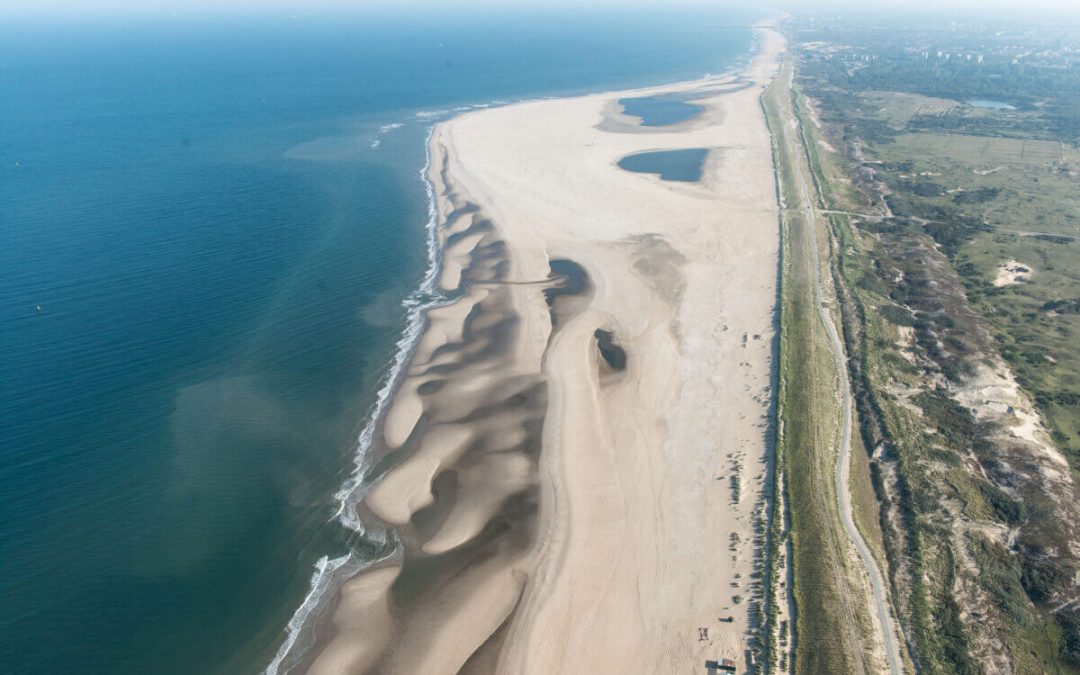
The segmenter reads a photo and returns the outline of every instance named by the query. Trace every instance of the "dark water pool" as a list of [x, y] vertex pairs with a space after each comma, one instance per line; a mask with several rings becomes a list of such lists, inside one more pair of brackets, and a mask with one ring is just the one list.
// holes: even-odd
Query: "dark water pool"
[[641, 118], [641, 126], [663, 126], [675, 124], [691, 119], [701, 113], [703, 109], [699, 106], [689, 103], [674, 96], [652, 96], [620, 99], [618, 103], [622, 106], [624, 114]]
[[703, 148], [694, 148], [676, 150], [648, 152], [630, 155], [617, 162], [619, 167], [632, 172], [658, 174], [662, 180], [682, 182], [698, 182], [702, 177], [704, 162], [709, 150]]
[[627, 359], [626, 351], [614, 341], [614, 334], [610, 331], [601, 329], [597, 329], [594, 334], [600, 354], [606, 363], [613, 369], [617, 371], [625, 370]]

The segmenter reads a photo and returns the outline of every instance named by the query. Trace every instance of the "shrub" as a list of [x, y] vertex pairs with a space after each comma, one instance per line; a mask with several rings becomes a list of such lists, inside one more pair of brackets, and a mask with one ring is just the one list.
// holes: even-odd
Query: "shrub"
[[1061, 651], [1062, 658], [1069, 663], [1080, 665], [1080, 610], [1074, 609], [1065, 609], [1056, 614], [1057, 621], [1062, 630]]
[[1048, 558], [1040, 551], [1025, 552], [1022, 563], [1021, 583], [1030, 598], [1035, 602], [1044, 602], [1050, 599], [1057, 593], [1065, 588], [1073, 576], [1073, 570], [1062, 562]]
[[1019, 561], [1002, 546], [982, 536], [976, 535], [970, 538], [972, 546], [971, 552], [978, 562], [981, 570], [979, 581], [995, 600], [997, 605], [1008, 618], [1020, 626], [1029, 626], [1031, 619], [1028, 601], [1020, 582], [1021, 570]]
[[1045, 312], [1053, 311], [1059, 314], [1080, 314], [1080, 298], [1073, 298], [1075, 299], [1057, 300], [1049, 301], [1043, 304], [1040, 309]]
[[997, 486], [987, 483], [980, 483], [979, 488], [982, 495], [998, 517], [1010, 526], [1016, 526], [1022, 524], [1027, 516], [1027, 510], [1024, 503], [1013, 499]]
[[955, 194], [952, 199], [954, 203], [961, 204], [981, 204], [991, 201], [997, 197], [1001, 189], [994, 187], [984, 187], [973, 191], [966, 191]]
[[908, 309], [895, 305], [890, 304], [881, 307], [880, 312], [883, 317], [889, 321], [897, 325], [906, 326], [910, 327], [915, 325], [915, 319]]

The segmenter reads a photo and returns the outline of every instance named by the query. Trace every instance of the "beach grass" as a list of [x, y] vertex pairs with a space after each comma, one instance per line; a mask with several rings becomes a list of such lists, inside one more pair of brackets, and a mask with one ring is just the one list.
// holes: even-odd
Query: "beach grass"
[[785, 489], [790, 512], [795, 606], [795, 672], [858, 672], [863, 668], [863, 652], [859, 613], [849, 592], [844, 545], [837, 512], [835, 488], [832, 478], [835, 462], [834, 447], [840, 417], [836, 374], [823, 326], [817, 316], [811, 248], [820, 244], [816, 233], [806, 218], [795, 184], [801, 161], [800, 140], [789, 125], [794, 116], [790, 85], [791, 65], [789, 61], [762, 99], [774, 138], [774, 156], [781, 199], [782, 239], [781, 325], [777, 453], [785, 478]]
[[[857, 324], [860, 311], [851, 290], [862, 271], [854, 258], [844, 253], [859, 246], [847, 212], [868, 210], [871, 205], [846, 182], [838, 179], [843, 176], [842, 159], [827, 141], [810, 112], [806, 98], [800, 94], [794, 99], [794, 109], [800, 122], [808, 161], [822, 206], [826, 212], [822, 214], [822, 221], [827, 224], [832, 245], [829, 257], [831, 276], [838, 299], [833, 308], [835, 325], [842, 326], [848, 355], [856, 353], [860, 350]], [[881, 509], [873, 483], [869, 449], [861, 433], [853, 433], [849, 482], [855, 524], [881, 569], [888, 569], [880, 521]], [[865, 422], [860, 417], [859, 406], [855, 406], [853, 425], [860, 430]], [[856, 381], [859, 375], [853, 371], [851, 378]]]

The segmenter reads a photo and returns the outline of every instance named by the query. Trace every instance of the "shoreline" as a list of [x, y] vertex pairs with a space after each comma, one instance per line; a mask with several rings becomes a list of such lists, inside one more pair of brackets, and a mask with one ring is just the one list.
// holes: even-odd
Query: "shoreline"
[[[446, 300], [436, 293], [435, 285], [442, 268], [442, 253], [438, 241], [438, 217], [434, 185], [429, 178], [431, 162], [430, 143], [435, 127], [431, 126], [425, 140], [425, 163], [418, 173], [424, 184], [428, 203], [428, 219], [424, 226], [427, 258], [427, 266], [418, 287], [402, 300], [402, 305], [407, 309], [405, 327], [395, 345], [394, 354], [386, 376], [376, 393], [376, 402], [361, 429], [353, 455], [353, 470], [333, 496], [339, 506], [329, 520], [337, 520], [346, 530], [386, 541], [386, 532], [370, 532], [357, 514], [357, 506], [371, 486], [367, 476], [377, 458], [372, 456], [372, 444], [385, 419], [385, 414], [399, 387], [407, 365], [421, 339], [427, 323], [427, 312]], [[326, 614], [333, 611], [336, 601], [332, 596], [330, 604], [325, 599], [327, 591], [333, 589], [331, 595], [335, 596], [348, 579], [363, 570], [375, 567], [393, 557], [397, 551], [392, 551], [387, 555], [370, 560], [361, 560], [352, 551], [334, 559], [324, 556], [315, 563], [308, 592], [285, 626], [286, 637], [270, 661], [260, 672], [264, 675], [276, 675], [289, 672], [309, 659], [311, 649], [319, 642], [322, 622]], [[298, 653], [294, 651], [307, 632], [312, 643]], [[341, 569], [347, 570], [345, 574], [338, 574]]]
[[[434, 360], [439, 351], [456, 342], [467, 343], [467, 319], [460, 310], [441, 312], [461, 303], [463, 299], [439, 300], [439, 292], [470, 294], [468, 289], [485, 289], [485, 298], [470, 306], [470, 313], [492, 294], [484, 287], [499, 284], [507, 289], [500, 307], [482, 309], [478, 316], [509, 317], [525, 326], [526, 341], [517, 333], [507, 343], [518, 341], [518, 346], [509, 360], [511, 371], [520, 370], [518, 376], [536, 376], [536, 381], [545, 387], [560, 379], [551, 370], [559, 365], [553, 354], [563, 358], [556, 345], [567, 340], [564, 326], [553, 332], [553, 316], [538, 309], [547, 289], [558, 283], [548, 262], [557, 257], [550, 248], [542, 258], [523, 259], [513, 241], [518, 238], [529, 239], [527, 232], [519, 231], [508, 238], [501, 225], [505, 222], [504, 205], [493, 199], [454, 201], [455, 183], [451, 177], [461, 173], [468, 183], [468, 172], [448, 165], [452, 144], [440, 146], [450, 129], [465, 120], [492, 112], [578, 101], [692, 90], [711, 84], [730, 84], [737, 76], [729, 73], [725, 76], [562, 99], [542, 99], [468, 112], [433, 127], [428, 139], [428, 161], [423, 174], [431, 201], [428, 235], [429, 269], [419, 290], [411, 296], [417, 298], [417, 305], [411, 307], [408, 328], [400, 341], [393, 372], [379, 392], [380, 405], [373, 412], [364, 430], [354, 475], [335, 496], [342, 506], [336, 516], [349, 529], [363, 533], [363, 525], [355, 512], [356, 502], [363, 502], [385, 522], [393, 526], [408, 528], [418, 513], [435, 505], [441, 498], [435, 483], [439, 473], [461, 457], [454, 457], [455, 450], [445, 450], [456, 441], [440, 438], [433, 444], [443, 451], [435, 463], [417, 461], [424, 449], [416, 437], [417, 429], [425, 425], [424, 416], [429, 414], [417, 400], [426, 398], [419, 391], [429, 380], [407, 387], [407, 382], [417, 376], [415, 361]], [[308, 666], [307, 672], [361, 672], [375, 663], [387, 664], [386, 659], [403, 659], [399, 651], [386, 651], [390, 635], [385, 635], [381, 651], [372, 647], [370, 634], [364, 636], [368, 644], [357, 644], [361, 627], [370, 633], [372, 616], [388, 618], [395, 612], [373, 611], [373, 605], [384, 611], [393, 587], [400, 582], [401, 567], [392, 560], [395, 554], [368, 564], [342, 583], [342, 588], [333, 592], [334, 602], [320, 613], [317, 644], [300, 662]], [[546, 541], [542, 537], [558, 537], [557, 528], [553, 527], [558, 518], [544, 505], [561, 499], [558, 486], [566, 477], [557, 477], [548, 463], [548, 455], [554, 454], [547, 440], [551, 433], [552, 402], [540, 407], [543, 431], [526, 433], [534, 445], [544, 438], [543, 453], [537, 447], [521, 455], [536, 456], [531, 465], [513, 467], [509, 473], [520, 478], [525, 474], [535, 474], [522, 479], [528, 490], [538, 494], [536, 532], [507, 559], [495, 567], [511, 580], [496, 596], [508, 598], [507, 588], [517, 588], [517, 594], [508, 611], [489, 631], [492, 637], [482, 641], [460, 665], [466, 666], [478, 657], [492, 667], [504, 659], [503, 648], [522, 640], [520, 627], [515, 630], [512, 624], [529, 611], [538, 611], [528, 603], [526, 587], [544, 562]], [[485, 506], [471, 505], [488, 514], [458, 527], [455, 536], [436, 538], [433, 557], [442, 556], [456, 547], [467, 546], [481, 535], [499, 509], [491, 502]], [[388, 448], [383, 455], [393, 452], [403, 453], [409, 457], [400, 462], [374, 485], [367, 485], [365, 474], [381, 459], [370, 452], [377, 433], [386, 437], [381, 440]], [[673, 315], [674, 308], [683, 304], [678, 291], [671, 297], [670, 289], [659, 293], [667, 304], [668, 325], [661, 333], [669, 334], [667, 353], [677, 351], [679, 317]], [[659, 248], [636, 256], [651, 265], [658, 259], [665, 265], [678, 267], [678, 251], [670, 251], [646, 238], [633, 243], [637, 248]], [[756, 46], [759, 52], [743, 71], [749, 76], [758, 78], [763, 53], [767, 59], [775, 57], [775, 50], [770, 52], [767, 38]], [[418, 552], [431, 543], [406, 532], [401, 557], [409, 556], [410, 545]], [[649, 128], [651, 133], [679, 135], [701, 125], [696, 118], [677, 126], [683, 129]], [[505, 376], [491, 377], [490, 373], [480, 372], [474, 378], [481, 388], [498, 389]], [[563, 256], [582, 265], [591, 280], [594, 274], [603, 287], [606, 271], [590, 269], [589, 261]], [[600, 374], [602, 378], [635, 378], [635, 353], [631, 349], [629, 374]], [[474, 580], [467, 593], [459, 595], [458, 602], [467, 605], [468, 599], [484, 582]], [[386, 484], [389, 479], [396, 483], [395, 495], [371, 495]], [[478, 256], [474, 250], [485, 246], [504, 249], [501, 255]], [[656, 284], [636, 283], [641, 294], [658, 294]], [[445, 504], [440, 527], [445, 526], [457, 503]], [[625, 116], [606, 111], [606, 119], [613, 124], [626, 124]], [[480, 403], [465, 416], [481, 414], [477, 410], [492, 406], [470, 391]], [[477, 213], [489, 219], [489, 227], [470, 232], [478, 222]], [[668, 383], [668, 405], [674, 405], [676, 385]], [[522, 668], [539, 672], [542, 668], [524, 666], [530, 660], [524, 655], [517, 660]], [[364, 608], [348, 607], [350, 597], [363, 599]], [[445, 652], [431, 664], [448, 666]], [[573, 321], [579, 309], [569, 311], [569, 324]], [[290, 645], [283, 645], [277, 657], [282, 657]], [[408, 671], [402, 665], [396, 664], [390, 670]], [[459, 227], [455, 221], [470, 222], [468, 227]], [[317, 573], [313, 580], [313, 593], [319, 582]], [[407, 658], [412, 667], [419, 665], [415, 659]], [[509, 499], [504, 493], [494, 501]], [[475, 493], [482, 494], [489, 490], [480, 488]], [[402, 504], [400, 494], [409, 495]], [[570, 367], [571, 371], [580, 366], [580, 362]], [[759, 27], [759, 34], [770, 34]], [[670, 355], [672, 364], [679, 359]], [[442, 649], [454, 649], [447, 643]], [[681, 285], [677, 280], [668, 286]], [[348, 644], [350, 634], [355, 640]], [[450, 315], [445, 321], [441, 314]]]

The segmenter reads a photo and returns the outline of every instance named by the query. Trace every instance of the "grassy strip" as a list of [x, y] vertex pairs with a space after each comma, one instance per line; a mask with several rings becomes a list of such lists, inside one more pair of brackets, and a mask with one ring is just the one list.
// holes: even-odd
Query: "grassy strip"
[[836, 432], [835, 381], [827, 340], [816, 313], [813, 264], [809, 251], [817, 245], [816, 234], [803, 215], [794, 172], [799, 170], [798, 139], [792, 137], [788, 123], [793, 117], [790, 83], [791, 63], [787, 63], [762, 100], [774, 139], [775, 162], [782, 200], [782, 266], [780, 316], [781, 327], [778, 396], [778, 461], [782, 465], [791, 516], [796, 638], [795, 670], [800, 673], [859, 672], [863, 661], [857, 618], [848, 595], [832, 478], [833, 458], [831, 443]]
[[[867, 287], [867, 279], [877, 278], [870, 252], [858, 238], [847, 217], [835, 216], [828, 218], [841, 255], [834, 257], [833, 275], [842, 303], [845, 346], [851, 359], [851, 379], [856, 398], [860, 435], [865, 446], [884, 441], [897, 454], [895, 465], [903, 528], [907, 536], [907, 547], [899, 548], [895, 541], [866, 534], [881, 531], [882, 526], [872, 527], [865, 522], [856, 522], [865, 539], [877, 542], [890, 560], [906, 557], [910, 565], [903, 589], [895, 586], [896, 578], [889, 569], [894, 595], [903, 594], [907, 624], [925, 672], [973, 673], [975, 667], [967, 653], [968, 646], [958, 618], [958, 608], [952, 598], [952, 568], [951, 551], [926, 545], [944, 532], [927, 539], [919, 505], [932, 509], [936, 499], [926, 494], [927, 478], [912, 458], [924, 454], [918, 420], [910, 419], [910, 413], [896, 406], [890, 397], [880, 395], [883, 382], [888, 381], [894, 367], [882, 358], [892, 344], [879, 313], [866, 314], [865, 307], [885, 306], [885, 300]], [[819, 194], [828, 209], [859, 209], [861, 199], [847, 191], [836, 189], [844, 184], [829, 179], [830, 175], [842, 176], [841, 167], [825, 162], [816, 144], [807, 139], [806, 146]], [[927, 583], [928, 577], [938, 583]]]
[[[859, 278], [862, 272], [854, 257], [846, 253], [856, 246], [849, 216], [831, 213], [823, 216], [829, 226], [835, 249], [830, 258], [830, 272], [837, 295], [840, 328], [851, 366], [849, 376], [857, 400], [862, 380], [857, 362], [862, 334], [863, 306], [850, 290], [853, 281]], [[871, 446], [865, 430], [868, 412], [856, 399], [854, 422], [859, 433], [854, 434], [849, 485], [852, 496], [855, 523], [881, 569], [888, 571], [880, 522], [881, 512], [872, 479], [868, 450]], [[795, 97], [794, 111], [798, 119], [816, 193], [824, 209], [839, 211], [864, 208], [841, 184], [829, 179], [828, 175], [836, 175], [837, 167], [821, 152], [822, 136], [809, 119], [806, 98], [800, 94]]]
[[[786, 496], [786, 478], [779, 466], [779, 457], [774, 455], [774, 466], [772, 474], [772, 503], [767, 515], [764, 561], [764, 574], [763, 620], [759, 643], [761, 654], [762, 672], [787, 672], [786, 659], [782, 659], [780, 652], [783, 646], [780, 642], [781, 638], [777, 631], [779, 605], [786, 602], [786, 597], [777, 594], [780, 571], [779, 561], [786, 534], [784, 524], [790, 517]], [[774, 163], [777, 155], [776, 133], [763, 96], [760, 101], [771, 140]], [[778, 399], [775, 414], [776, 439], [782, 435], [782, 421], [780, 414], [782, 399]], [[784, 251], [780, 249], [778, 291], [783, 288]], [[783, 190], [778, 169], [774, 171], [776, 195], [779, 202]], [[779, 398], [779, 379], [775, 385]], [[776, 86], [775, 81], [769, 90]], [[774, 445], [775, 454], [778, 446]]]

